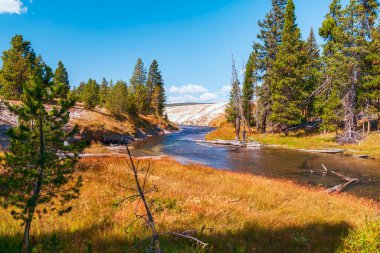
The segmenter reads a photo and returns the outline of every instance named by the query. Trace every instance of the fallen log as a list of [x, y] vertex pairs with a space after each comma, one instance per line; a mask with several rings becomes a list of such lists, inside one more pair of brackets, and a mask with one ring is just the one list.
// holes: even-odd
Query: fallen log
[[270, 130], [266, 132], [263, 136], [264, 137], [271, 132], [281, 124], [282, 123], [279, 123], [277, 124], [270, 129]]
[[[328, 189], [327, 190], [328, 193], [339, 193], [352, 184], [359, 181], [359, 180], [355, 178], [351, 178], [343, 175], [334, 171], [331, 171], [331, 173], [347, 182], [340, 184], [339, 184], [335, 186]], [[328, 170], [325, 165], [322, 164], [322, 166], [324, 170], [324, 175], [328, 173]]]
[[327, 192], [330, 193], [339, 193], [341, 192], [346, 188], [353, 183], [358, 181], [358, 179], [353, 179], [345, 183], [341, 184], [338, 185], [328, 189]]

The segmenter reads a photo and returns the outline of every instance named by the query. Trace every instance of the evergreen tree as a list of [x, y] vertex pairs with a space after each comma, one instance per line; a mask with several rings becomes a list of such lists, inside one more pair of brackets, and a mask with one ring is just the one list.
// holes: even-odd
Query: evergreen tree
[[155, 59], [151, 65], [149, 69], [148, 80], [147, 79], [148, 98], [149, 104], [154, 114], [161, 117], [163, 116], [166, 99], [164, 86], [164, 82], [162, 77], [161, 72], [158, 67], [158, 63]]
[[370, 51], [370, 46], [372, 39], [372, 33], [377, 16], [378, 6], [377, 1], [363, 0], [351, 0], [346, 8], [342, 10], [342, 6], [339, 0], [334, 0], [330, 6], [330, 11], [325, 20], [320, 31], [320, 35], [324, 38], [326, 42], [324, 46], [324, 56], [327, 75], [332, 79], [330, 89], [334, 90], [337, 92], [342, 104], [342, 113], [345, 126], [344, 132], [339, 138], [339, 142], [350, 143], [356, 142], [360, 137], [355, 129], [357, 120], [356, 116], [360, 107], [358, 103], [358, 95], [362, 91], [368, 72], [368, 67], [365, 63]]
[[273, 68], [273, 63], [275, 62], [279, 47], [282, 41], [282, 32], [284, 24], [284, 17], [286, 4], [287, 0], [272, 0], [272, 8], [263, 21], [259, 21], [258, 24], [260, 31], [256, 38], [261, 42], [253, 45], [254, 52], [257, 52], [257, 64], [259, 71], [262, 84], [258, 91], [259, 98], [257, 103], [258, 107], [259, 122], [257, 122], [262, 131], [265, 132], [267, 123], [267, 118], [270, 113], [272, 104], [271, 101], [271, 93], [273, 81], [273, 76], [272, 72]]
[[32, 222], [36, 216], [40, 217], [47, 212], [56, 210], [60, 216], [72, 209], [67, 203], [78, 196], [81, 183], [81, 178], [73, 178], [74, 166], [78, 159], [77, 153], [81, 150], [81, 146], [69, 144], [65, 145], [65, 141], [74, 136], [76, 128], [70, 133], [63, 132], [63, 127], [69, 122], [69, 108], [74, 105], [75, 100], [62, 99], [58, 100], [58, 106], [47, 109], [45, 104], [53, 99], [58, 98], [59, 94], [52, 81], [52, 70], [43, 64], [39, 69], [35, 69], [21, 97], [21, 104], [12, 106], [8, 104], [9, 109], [18, 116], [19, 125], [9, 130], [8, 135], [11, 141], [11, 145], [2, 162], [4, 173], [0, 173], [1, 190], [0, 195], [0, 204], [7, 208], [12, 208], [11, 213], [14, 219], [21, 220], [24, 227], [23, 252], [31, 252], [31, 243], [29, 237]]
[[149, 68], [147, 81], [146, 84], [148, 95], [148, 103], [151, 108], [149, 108], [149, 111], [152, 111], [153, 107], [152, 108], [153, 103], [152, 98], [153, 100], [153, 94], [155, 91], [156, 86], [158, 81], [161, 81], [158, 79], [162, 77], [158, 68], [158, 62], [155, 60], [154, 59]]
[[[313, 28], [311, 28], [309, 36], [305, 44], [306, 56], [306, 63], [305, 72], [306, 86], [305, 88], [308, 94], [313, 93], [318, 87], [322, 80], [322, 63], [319, 49], [314, 32]], [[305, 116], [315, 115], [318, 113], [314, 109], [316, 101], [310, 101], [306, 109]]]
[[373, 26], [371, 33], [372, 37], [370, 42], [368, 45], [368, 53], [365, 59], [364, 66], [367, 74], [363, 77], [363, 84], [362, 88], [359, 92], [358, 97], [360, 104], [360, 109], [365, 115], [369, 116], [377, 114], [378, 124], [378, 128], [380, 125], [380, 24], [376, 25], [378, 26]]
[[70, 90], [70, 87], [68, 78], [68, 74], [66, 69], [61, 61], [60, 62], [59, 60], [57, 69], [55, 70], [54, 77], [53, 81], [54, 83], [60, 91], [59, 92], [59, 98], [67, 98], [67, 95]]
[[270, 118], [274, 123], [278, 123], [284, 128], [291, 126], [300, 124], [303, 119], [301, 107], [303, 101], [307, 95], [304, 78], [305, 57], [303, 50], [303, 43], [301, 40], [301, 36], [300, 31], [296, 24], [295, 7], [292, 0], [288, 0], [286, 8], [284, 29], [283, 30], [282, 43], [280, 47], [273, 66], [273, 77], [272, 94], [271, 94], [273, 102], [272, 111]]
[[249, 59], [245, 67], [245, 73], [243, 86], [242, 93], [243, 93], [242, 100], [243, 112], [246, 119], [249, 125], [253, 125], [254, 123], [253, 110], [253, 100], [256, 89], [257, 81], [257, 75], [258, 75], [257, 71], [257, 67], [256, 63], [257, 59], [257, 52], [252, 52], [249, 57]]
[[84, 85], [83, 90], [80, 94], [81, 100], [84, 104], [84, 106], [85, 108], [90, 110], [95, 108], [98, 104], [99, 106], [99, 92], [100, 88], [96, 80], [89, 79], [89, 81]]
[[115, 115], [119, 116], [123, 113], [128, 112], [128, 88], [126, 82], [122, 81], [118, 81], [108, 92], [108, 94], [106, 100], [106, 107], [109, 111]]
[[109, 87], [109, 85], [106, 79], [104, 78], [103, 78], [100, 86], [99, 95], [99, 102], [100, 106], [106, 106], [107, 101], [110, 90], [113, 87]]
[[31, 72], [36, 66], [39, 60], [37, 59], [36, 55], [31, 47], [31, 43], [29, 41], [25, 41], [21, 35], [15, 35], [11, 41], [11, 47], [9, 50], [3, 51], [2, 60], [2, 68], [0, 71], [0, 92], [2, 96], [6, 99], [19, 99], [28, 80], [31, 74]]
[[146, 86], [146, 71], [144, 67], [144, 65], [141, 59], [142, 58], [139, 58], [135, 66], [133, 74], [130, 80], [130, 89], [133, 94], [134, 94], [134, 98], [136, 102], [136, 107], [138, 111], [138, 113], [145, 114], [149, 112], [149, 107], [151, 106], [147, 103], [149, 103], [148, 90]]
[[155, 115], [161, 117], [163, 116], [166, 100], [165, 90], [164, 87], [164, 83], [161, 77], [161, 73], [157, 83], [156, 84], [152, 97], [152, 105], [153, 111]]
[[139, 86], [146, 86], [146, 71], [143, 63], [141, 58], [138, 58], [135, 66], [134, 69], [132, 76], [130, 80], [130, 85], [133, 93]]

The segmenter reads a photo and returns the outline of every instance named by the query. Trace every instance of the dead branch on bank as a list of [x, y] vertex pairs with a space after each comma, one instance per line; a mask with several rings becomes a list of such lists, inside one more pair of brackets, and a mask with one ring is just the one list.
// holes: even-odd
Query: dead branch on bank
[[[150, 242], [148, 250], [148, 253], [159, 253], [163, 252], [160, 247], [159, 239], [161, 235], [173, 235], [185, 238], [194, 241], [203, 248], [207, 246], [208, 244], [191, 235], [192, 234], [197, 233], [197, 230], [187, 230], [181, 233], [177, 232], [171, 232], [158, 233], [156, 229], [154, 218], [149, 205], [146, 198], [147, 194], [157, 191], [157, 189], [155, 185], [151, 188], [147, 190], [146, 188], [149, 175], [151, 169], [150, 164], [145, 167], [139, 168], [139, 161], [136, 165], [133, 160], [127, 142], [126, 147], [128, 158], [126, 162], [133, 175], [135, 184], [133, 187], [128, 187], [117, 184], [122, 188], [133, 192], [133, 194], [122, 199], [122, 200], [115, 204], [115, 206], [119, 206], [126, 201], [137, 201], [134, 211], [136, 219], [129, 224], [126, 228], [126, 230], [134, 224], [139, 221], [143, 220], [151, 230], [151, 236], [144, 239], [140, 241], [140, 243], [135, 247], [137, 248], [143, 243], [149, 240]], [[143, 214], [138, 212], [139, 204], [142, 202], [144, 209], [145, 209]], [[144, 173], [143, 181], [140, 182], [139, 174]], [[201, 230], [201, 235], [205, 229], [204, 225]]]
[[[345, 181], [345, 183], [339, 184], [335, 186], [328, 189], [327, 190], [328, 193], [339, 193], [352, 184], [359, 181], [359, 180], [355, 178], [351, 178], [343, 175], [334, 171], [331, 171], [331, 173]], [[325, 165], [321, 164], [324, 169], [324, 175], [328, 173], [328, 171]]]

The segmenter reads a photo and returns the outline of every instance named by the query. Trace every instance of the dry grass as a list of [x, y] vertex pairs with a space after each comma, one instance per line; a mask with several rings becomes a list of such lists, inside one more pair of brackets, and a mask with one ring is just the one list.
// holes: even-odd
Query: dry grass
[[[365, 154], [377, 159], [380, 159], [380, 133], [373, 132], [357, 145], [339, 145], [335, 140], [335, 134], [307, 134], [301, 131], [291, 133], [287, 136], [283, 134], [269, 134], [264, 137], [262, 133], [254, 132], [249, 136], [260, 143], [268, 145], [277, 145], [285, 148], [296, 149], [327, 149], [331, 148], [336, 149], [346, 149], [345, 153], [354, 155]], [[223, 124], [222, 127], [217, 129], [206, 136], [207, 140], [223, 139], [224, 140], [233, 140], [235, 137], [234, 128], [228, 124]]]
[[[366, 216], [371, 217], [379, 214], [380, 208], [376, 203], [348, 195], [329, 195], [320, 189], [312, 189], [281, 180], [274, 180], [256, 176], [216, 170], [197, 165], [182, 165], [170, 159], [157, 160], [141, 160], [142, 164], [152, 163], [153, 171], [148, 183], [157, 185], [159, 190], [148, 197], [153, 206], [154, 214], [159, 231], [180, 231], [205, 226], [214, 230], [207, 231], [200, 238], [210, 244], [204, 252], [332, 252], [339, 247], [348, 230], [364, 224]], [[133, 211], [134, 203], [125, 204], [119, 208], [114, 208], [113, 204], [127, 194], [116, 184], [134, 185], [123, 158], [87, 158], [81, 160], [82, 171], [78, 172], [84, 177], [84, 183], [80, 199], [73, 201], [73, 211], [67, 215], [60, 217], [50, 214], [34, 222], [32, 227], [33, 241], [46, 245], [52, 245], [52, 235], [56, 234], [61, 252], [84, 252], [90, 248], [95, 252], [131, 252], [134, 243], [148, 235], [147, 227], [137, 223], [125, 232], [125, 228], [133, 219]], [[0, 252], [8, 246], [13, 249], [20, 240], [21, 224], [13, 220], [9, 214], [9, 210], [0, 210]], [[184, 240], [164, 237], [161, 244], [167, 252], [200, 252], [196, 245]]]

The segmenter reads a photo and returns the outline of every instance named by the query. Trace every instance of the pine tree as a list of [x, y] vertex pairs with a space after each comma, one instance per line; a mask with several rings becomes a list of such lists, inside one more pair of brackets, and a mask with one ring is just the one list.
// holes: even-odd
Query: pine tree
[[243, 112], [246, 119], [249, 125], [253, 125], [254, 123], [253, 110], [253, 100], [256, 89], [256, 88], [258, 77], [256, 61], [257, 63], [257, 52], [252, 52], [249, 57], [249, 59], [245, 67], [245, 73], [243, 86], [242, 93], [243, 93], [242, 100]]
[[32, 70], [35, 68], [39, 60], [37, 59], [36, 55], [31, 47], [31, 43], [29, 41], [25, 41], [21, 35], [15, 35], [11, 41], [11, 47], [9, 50], [3, 51], [2, 60], [2, 68], [0, 71], [0, 92], [2, 96], [6, 99], [19, 99], [27, 82]]
[[260, 77], [262, 84], [258, 91], [259, 98], [257, 104], [258, 109], [257, 113], [259, 122], [257, 122], [262, 131], [265, 132], [267, 124], [267, 118], [270, 113], [272, 104], [271, 103], [271, 94], [273, 79], [272, 69], [282, 40], [282, 32], [284, 24], [284, 17], [286, 4], [287, 0], [272, 0], [272, 8], [263, 21], [259, 21], [258, 24], [260, 31], [256, 38], [261, 42], [259, 43], [254, 43], [253, 47], [253, 51], [258, 53], [257, 62], [258, 69], [261, 74]]
[[69, 122], [69, 108], [73, 106], [76, 101], [65, 99], [58, 99], [58, 106], [47, 109], [45, 104], [60, 96], [52, 81], [52, 70], [45, 65], [41, 65], [38, 70], [34, 70], [21, 96], [21, 105], [8, 105], [9, 109], [18, 116], [19, 125], [9, 130], [8, 135], [11, 141], [11, 145], [2, 162], [4, 173], [0, 173], [1, 190], [0, 195], [0, 204], [7, 208], [12, 208], [11, 213], [14, 219], [21, 220], [24, 227], [23, 252], [31, 252], [31, 243], [29, 237], [32, 222], [36, 216], [40, 217], [47, 212], [57, 211], [60, 216], [72, 209], [66, 204], [71, 200], [78, 197], [81, 184], [81, 178], [74, 178], [74, 166], [78, 159], [78, 153], [82, 149], [81, 145], [65, 144], [65, 140], [72, 138], [76, 129], [69, 133], [64, 132], [63, 127]]
[[[314, 92], [318, 87], [322, 80], [322, 63], [319, 49], [314, 32], [313, 28], [311, 28], [307, 41], [305, 42], [306, 58], [305, 76], [306, 82], [306, 86], [305, 88], [307, 93], [310, 94]], [[308, 105], [306, 105], [306, 109], [305, 116], [318, 115], [314, 108], [316, 103], [314, 99], [314, 101], [310, 101]]]
[[134, 94], [134, 98], [136, 102], [136, 107], [138, 111], [138, 113], [145, 114], [149, 113], [149, 105], [148, 90], [146, 86], [146, 71], [144, 67], [144, 65], [141, 59], [142, 58], [139, 58], [135, 66], [133, 74], [130, 80], [130, 89], [133, 94]]
[[141, 58], [138, 58], [135, 66], [134, 69], [132, 76], [130, 80], [130, 85], [132, 89], [132, 92], [136, 92], [134, 91], [140, 86], [145, 86], [146, 84], [146, 71], [143, 63]]
[[99, 92], [100, 88], [96, 80], [89, 79], [89, 81], [84, 85], [83, 90], [80, 94], [81, 100], [84, 104], [84, 107], [89, 110], [94, 109], [98, 104], [99, 106]]
[[155, 59], [151, 65], [149, 69], [148, 79], [147, 83], [148, 95], [148, 99], [150, 107], [154, 114], [160, 117], [162, 117], [163, 116], [166, 99], [164, 86], [164, 82], [162, 77], [161, 72], [158, 67], [158, 63]]
[[107, 101], [109, 93], [111, 88], [110, 88], [108, 83], [106, 79], [104, 78], [103, 78], [100, 86], [99, 95], [99, 102], [100, 106], [106, 106]]
[[68, 74], [66, 69], [61, 61], [60, 62], [59, 60], [57, 69], [55, 70], [54, 77], [53, 81], [55, 85], [60, 89], [58, 98], [67, 98], [67, 95], [70, 90], [70, 87], [68, 78]]
[[339, 137], [339, 141], [345, 143], [351, 143], [356, 142], [360, 137], [356, 129], [357, 114], [360, 107], [358, 103], [358, 96], [363, 88], [365, 78], [368, 74], [368, 68], [365, 63], [370, 51], [370, 46], [372, 39], [372, 32], [377, 18], [378, 6], [377, 1], [365, 0], [351, 0], [346, 8], [342, 10], [342, 6], [339, 0], [334, 0], [330, 6], [330, 11], [327, 15], [319, 34], [324, 38], [326, 42], [324, 46], [324, 55], [327, 75], [332, 79], [330, 88], [337, 92], [342, 104], [343, 119], [345, 124], [344, 133]]
[[148, 95], [148, 103], [150, 106], [149, 111], [151, 112], [153, 108], [152, 107], [152, 100], [154, 91], [156, 86], [158, 74], [157, 72], [159, 71], [158, 68], [158, 62], [155, 60], [154, 59], [149, 68], [147, 81], [146, 84]]
[[373, 10], [378, 10], [378, 1], [364, 1], [362, 5], [361, 14], [363, 26], [368, 28], [371, 36], [368, 40], [366, 56], [365, 55], [364, 64], [365, 74], [362, 79], [363, 83], [362, 87], [358, 92], [359, 109], [363, 112], [363, 114], [369, 118], [377, 114], [377, 119], [380, 124], [380, 24], [376, 25], [374, 17], [377, 17], [377, 13], [374, 13]]
[[124, 113], [128, 112], [128, 88], [126, 82], [122, 81], [117, 81], [115, 85], [108, 91], [108, 94], [106, 100], [106, 108], [112, 113], [117, 116], [119, 116]]
[[273, 70], [272, 101], [273, 101], [272, 112], [270, 118], [274, 123], [278, 123], [284, 128], [291, 126], [301, 124], [303, 117], [301, 107], [303, 101], [307, 96], [305, 84], [303, 77], [304, 74], [305, 60], [303, 44], [301, 37], [300, 31], [296, 24], [295, 9], [293, 1], [289, 0], [286, 7], [285, 20], [282, 39], [282, 43], [280, 47], [273, 66]]

